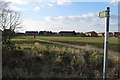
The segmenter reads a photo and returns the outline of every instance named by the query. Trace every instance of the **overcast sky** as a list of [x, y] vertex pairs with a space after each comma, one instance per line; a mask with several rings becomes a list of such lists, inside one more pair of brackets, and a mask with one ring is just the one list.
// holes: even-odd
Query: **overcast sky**
[[105, 20], [104, 18], [100, 18], [98, 17], [98, 13], [105, 10], [106, 7], [110, 7], [111, 10], [110, 15], [111, 13], [110, 22], [110, 31], [118, 31], [118, 10], [118, 0], [109, 0], [105, 2], [100, 2], [102, 1], [96, 2], [93, 0], [87, 2], [87, 0], [84, 1], [86, 2], [82, 2], [79, 0], [75, 0], [74, 2], [71, 0], [58, 0], [54, 1], [54, 0], [48, 2], [48, 0], [47, 1], [33, 0], [6, 0], [7, 2], [11, 2], [10, 7], [11, 9], [16, 11], [20, 13], [21, 14], [21, 18], [23, 22], [22, 21], [22, 26], [23, 28], [18, 32], [30, 31], [34, 30], [35, 31], [40, 31], [44, 30], [58, 32], [63, 30], [63, 31], [67, 30], [71, 31], [75, 30], [77, 32], [84, 32], [93, 31], [100, 32], [104, 32], [105, 28]]

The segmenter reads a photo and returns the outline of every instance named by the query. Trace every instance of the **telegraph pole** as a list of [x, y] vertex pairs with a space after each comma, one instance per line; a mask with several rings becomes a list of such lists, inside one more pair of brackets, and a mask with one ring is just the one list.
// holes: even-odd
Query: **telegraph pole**
[[107, 72], [108, 60], [107, 61], [108, 55], [108, 45], [109, 31], [109, 21], [110, 15], [109, 11], [110, 13], [110, 9], [111, 8], [107, 7], [106, 12], [105, 23], [106, 21], [105, 26], [105, 36], [104, 49], [104, 60], [103, 73], [103, 79], [106, 80], [107, 80]]

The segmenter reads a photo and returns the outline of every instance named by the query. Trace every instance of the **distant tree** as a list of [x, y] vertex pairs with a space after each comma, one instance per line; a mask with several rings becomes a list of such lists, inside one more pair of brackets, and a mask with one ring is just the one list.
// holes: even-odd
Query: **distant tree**
[[17, 27], [21, 24], [20, 18], [20, 14], [14, 11], [9, 9], [8, 6], [9, 3], [1, 1], [0, 2], [0, 28], [2, 29], [3, 33], [3, 40], [7, 41], [6, 40], [8, 39], [9, 41], [10, 39], [13, 35], [16, 28]]

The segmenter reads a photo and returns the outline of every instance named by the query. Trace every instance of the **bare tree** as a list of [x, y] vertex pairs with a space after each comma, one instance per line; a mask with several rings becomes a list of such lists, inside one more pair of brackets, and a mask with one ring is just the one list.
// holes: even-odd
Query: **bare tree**
[[21, 23], [20, 18], [20, 14], [12, 10], [10, 10], [8, 6], [10, 5], [8, 5], [9, 3], [1, 1], [0, 2], [0, 28], [2, 29], [3, 33], [2, 32], [3, 40], [2, 38], [3, 42], [5, 42], [6, 44], [7, 41], [10, 42], [10, 40], [13, 36], [14, 38], [15, 33], [16, 32], [14, 32], [17, 27], [19, 27], [19, 26]]
[[13, 11], [8, 8], [8, 3], [0, 1], [0, 26], [2, 30], [3, 28], [3, 32], [5, 29], [8, 29], [12, 31], [14, 31], [17, 26], [21, 24], [20, 18], [20, 14], [16, 13], [18, 12]]

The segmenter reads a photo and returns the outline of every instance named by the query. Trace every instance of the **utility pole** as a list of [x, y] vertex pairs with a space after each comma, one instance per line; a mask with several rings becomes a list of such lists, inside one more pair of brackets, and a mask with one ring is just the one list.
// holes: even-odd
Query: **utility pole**
[[109, 31], [109, 21], [110, 15], [109, 11], [110, 13], [110, 9], [111, 8], [107, 7], [105, 20], [106, 24], [105, 22], [105, 36], [104, 49], [104, 60], [103, 73], [103, 79], [106, 80], [107, 80], [107, 72], [108, 60], [107, 61], [108, 55], [108, 45]]

